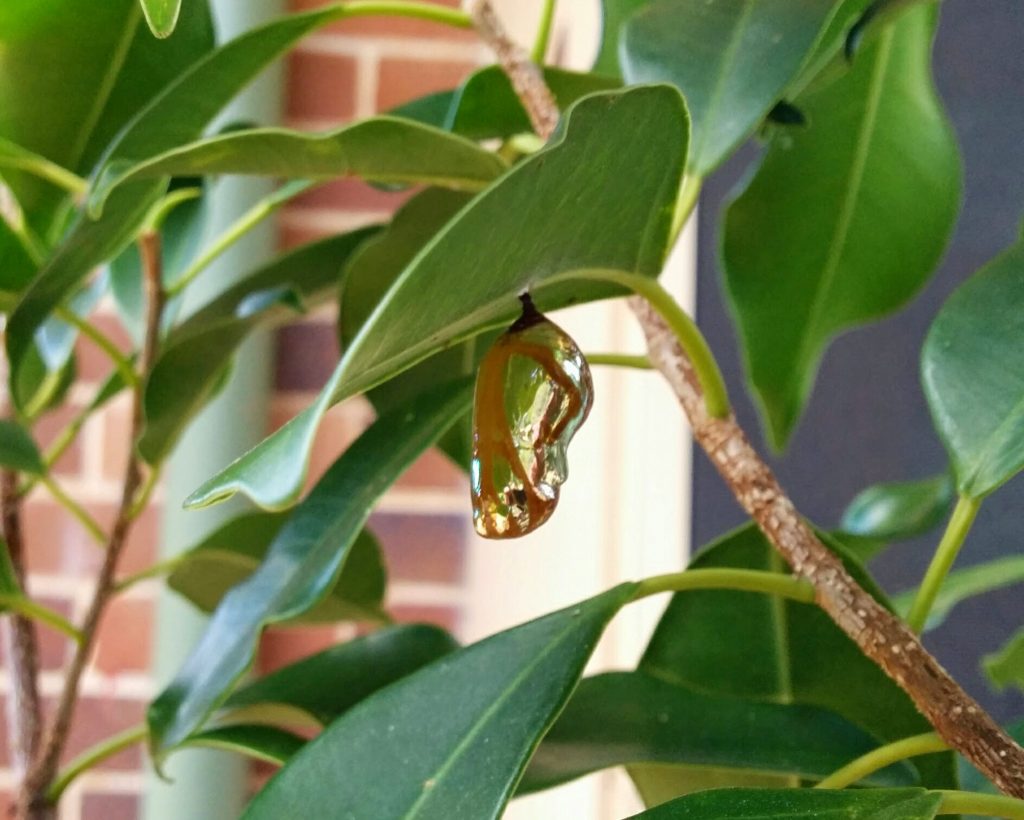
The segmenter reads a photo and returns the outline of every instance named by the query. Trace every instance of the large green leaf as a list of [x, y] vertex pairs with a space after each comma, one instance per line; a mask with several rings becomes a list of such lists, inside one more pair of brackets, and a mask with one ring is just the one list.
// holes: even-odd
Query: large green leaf
[[983, 666], [988, 676], [1000, 689], [1012, 685], [1024, 692], [1024, 629], [1018, 633], [997, 652], [986, 655], [983, 661]]
[[549, 147], [526, 160], [464, 208], [407, 266], [349, 347], [316, 402], [279, 431], [198, 489], [187, 501], [195, 507], [216, 502], [241, 490], [263, 507], [279, 508], [292, 502], [301, 488], [313, 439], [321, 417], [333, 403], [374, 386], [440, 350], [492, 328], [510, 323], [519, 313], [518, 294], [529, 288], [542, 310], [622, 291], [575, 280], [545, 287], [546, 280], [561, 272], [613, 268], [656, 277], [663, 265], [687, 141], [687, 119], [680, 95], [671, 87], [655, 86], [587, 97], [567, 112], [565, 130]]
[[158, 155], [143, 159], [120, 159], [105, 166], [89, 195], [89, 212], [98, 217], [108, 196], [119, 186], [135, 180], [174, 176], [198, 176], [218, 174], [241, 174], [289, 178], [326, 179], [343, 176], [360, 176], [379, 183], [421, 183], [478, 191], [506, 170], [506, 165], [497, 155], [462, 137], [414, 121], [380, 115], [322, 135], [277, 128], [262, 128], [231, 132], [173, 148]]
[[[340, 337], [343, 351], [347, 348], [403, 270], [443, 227], [470, 200], [467, 194], [437, 189], [428, 189], [411, 199], [395, 216], [390, 225], [377, 236], [365, 243], [353, 256], [344, 273], [339, 314]], [[446, 349], [369, 391], [367, 395], [377, 412], [383, 412], [438, 382], [474, 373], [480, 356], [488, 347], [487, 340], [478, 337]], [[465, 469], [469, 467], [471, 448], [470, 415], [466, 414], [443, 435], [438, 444], [454, 461]]]
[[[167, 581], [168, 586], [205, 612], [212, 612], [232, 588], [246, 580], [260, 567], [275, 537], [289, 516], [283, 514], [258, 512], [245, 514], [224, 524], [197, 545], [181, 555]], [[290, 624], [357, 620], [380, 621], [388, 619], [381, 610], [386, 584], [386, 573], [379, 544], [365, 528], [349, 549], [349, 554], [338, 577], [323, 599], [307, 611], [290, 620]]]
[[146, 385], [144, 398], [145, 428], [138, 446], [140, 455], [151, 463], [158, 463], [171, 452], [179, 437], [194, 417], [215, 395], [238, 347], [256, 328], [276, 325], [293, 318], [297, 308], [304, 309], [325, 301], [333, 295], [343, 266], [349, 257], [376, 229], [368, 228], [309, 244], [278, 258], [250, 275], [198, 311], [172, 333], [154, 366]]
[[946, 244], [957, 213], [960, 194], [960, 166], [954, 138], [932, 85], [929, 56], [937, 9], [931, 5], [914, 8], [859, 54], [852, 70], [838, 81], [795, 99], [810, 121], [809, 127], [775, 136], [759, 169], [728, 208], [725, 219], [723, 253], [727, 287], [739, 328], [748, 374], [761, 404], [770, 440], [779, 448], [786, 443], [810, 394], [820, 358], [830, 338], [843, 329], [883, 316], [904, 304], [930, 277]]
[[[810, 706], [765, 702], [696, 691], [642, 672], [606, 674], [584, 680], [532, 759], [520, 788], [520, 793], [547, 788], [597, 770], [623, 764], [661, 763], [726, 769], [819, 780], [879, 745], [869, 735], [828, 711]], [[867, 782], [879, 786], [915, 785], [917, 773], [904, 763], [875, 773]]]
[[252, 662], [255, 644], [265, 625], [292, 619], [320, 601], [333, 584], [376, 499], [470, 403], [472, 387], [469, 382], [443, 385], [378, 420], [332, 465], [272, 541], [262, 567], [223, 599], [199, 642], [175, 679], [149, 707], [148, 718], [152, 748], [158, 759], [200, 729], [211, 712], [224, 701], [236, 681]]
[[865, 489], [853, 499], [843, 514], [840, 526], [842, 532], [859, 537], [886, 540], [907, 540], [929, 532], [949, 514], [954, 495], [952, 482], [948, 472], [930, 478], [912, 481], [877, 484]]
[[[141, 98], [148, 104], [122, 129], [103, 155], [102, 165], [121, 159], [153, 156], [197, 139], [210, 121], [241, 90], [270, 63], [305, 34], [345, 14], [345, 6], [332, 5], [320, 10], [286, 17], [245, 33], [198, 60], [193, 56], [170, 75], [177, 78], [158, 93], [152, 88]], [[91, 221], [82, 213], [11, 316], [7, 336], [8, 356], [14, 367], [19, 367], [37, 328], [95, 266], [118, 255], [132, 239], [151, 207], [167, 184], [162, 180], [137, 182], [123, 186], [107, 200], [102, 219]], [[154, 40], [147, 31], [135, 32], [149, 47], [166, 47], [179, 41], [180, 34], [163, 41]], [[110, 65], [109, 48], [93, 58], [101, 65]], [[142, 19], [134, 0], [118, 0], [131, 6]], [[38, 100], [51, 98], [45, 95], [36, 95], [31, 103], [39, 108]], [[74, 38], [84, 39], [82, 31], [74, 29]], [[33, 55], [34, 65], [42, 58], [38, 53]], [[13, 138], [27, 148], [34, 146]]]
[[336, 646], [283, 668], [238, 689], [223, 705], [228, 715], [264, 713], [271, 709], [279, 715], [293, 714], [326, 725], [378, 690], [408, 675], [458, 648], [457, 642], [444, 630], [425, 624], [407, 624], [380, 630], [363, 637]]
[[1024, 468], [1024, 241], [1020, 242], [976, 273], [950, 297], [931, 326], [922, 353], [922, 373], [925, 392], [935, 424], [952, 459], [960, 493], [975, 499], [991, 492]]
[[609, 619], [634, 595], [636, 584], [624, 584], [596, 597], [501, 633], [448, 656], [366, 700], [340, 718], [296, 755], [257, 796], [243, 816], [248, 820], [277, 819], [290, 816], [384, 818], [472, 818], [476, 820], [499, 817], [535, 747], [575, 687], [584, 666]]
[[682, 89], [692, 120], [693, 132], [687, 167], [696, 176], [705, 176], [731, 154], [772, 109], [807, 58], [836, 5], [836, 0], [720, 0], [710, 3], [687, 0], [655, 0], [631, 16], [624, 26], [620, 53], [624, 78], [631, 83], [668, 80]]
[[36, 444], [30, 435], [21, 425], [14, 421], [0, 418], [0, 466], [9, 469], [39, 475], [46, 471], [41, 455]]
[[611, 76], [620, 76], [620, 44], [623, 28], [630, 16], [645, 6], [650, 5], [653, 0], [601, 0], [602, 12], [602, 35], [593, 70]]
[[31, 279], [36, 269], [36, 265], [22, 242], [3, 216], [0, 214], [0, 291], [3, 291], [4, 298], [3, 311], [9, 311], [12, 297], [7, 295], [19, 293]]
[[882, 820], [930, 820], [935, 818], [942, 801], [942, 795], [918, 789], [852, 790], [794, 789], [779, 790], [749, 789], [728, 789], [707, 791], [687, 796], [635, 815], [635, 820], [765, 820]]
[[305, 744], [304, 738], [278, 728], [264, 725], [237, 724], [212, 728], [192, 736], [186, 744], [190, 747], [199, 747], [234, 752], [260, 761], [281, 766]]
[[[999, 589], [1024, 582], [1024, 556], [1009, 556], [973, 566], [953, 571], [946, 577], [928, 615], [925, 630], [934, 629], [943, 622], [954, 607], [966, 600]], [[897, 610], [903, 614], [909, 613], [917, 592], [916, 588], [898, 594], [894, 599]]]
[[[904, 692], [858, 649], [820, 609], [766, 596], [734, 591], [694, 591], [675, 595], [663, 616], [639, 665], [640, 670], [678, 685], [716, 694], [819, 707], [836, 713], [882, 741], [894, 741], [931, 729]], [[781, 560], [753, 524], [727, 535], [695, 556], [692, 568], [729, 567], [781, 571]], [[953, 757], [949, 754], [922, 757], [914, 762], [924, 786], [955, 789]], [[862, 568], [833, 541], [826, 543], [840, 555], [852, 576], [884, 604], [884, 596]]]

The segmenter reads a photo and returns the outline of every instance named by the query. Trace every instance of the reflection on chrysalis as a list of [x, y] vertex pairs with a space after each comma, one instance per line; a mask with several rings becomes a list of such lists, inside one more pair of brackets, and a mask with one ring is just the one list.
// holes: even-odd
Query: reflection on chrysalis
[[481, 361], [476, 384], [473, 419], [473, 453], [471, 480], [474, 526], [479, 535], [490, 538], [517, 538], [537, 528], [549, 518], [557, 504], [560, 486], [568, 478], [566, 447], [589, 413], [593, 400], [593, 387], [589, 368], [575, 341], [536, 310], [528, 294], [522, 294], [523, 314], [494, 344]]

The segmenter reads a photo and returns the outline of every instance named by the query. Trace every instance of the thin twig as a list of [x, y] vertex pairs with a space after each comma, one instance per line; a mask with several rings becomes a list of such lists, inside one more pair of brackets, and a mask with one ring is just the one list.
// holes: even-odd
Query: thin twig
[[[27, 817], [45, 817], [53, 812], [47, 797], [47, 791], [56, 774], [61, 754], [66, 743], [77, 699], [79, 685], [94, 646], [99, 625], [107, 603], [114, 592], [117, 565], [125, 546], [132, 523], [137, 494], [143, 483], [143, 467], [134, 452], [134, 444], [141, 432], [143, 420], [142, 391], [139, 387], [133, 391], [132, 417], [129, 438], [131, 445], [123, 482], [122, 496], [117, 518], [110, 534], [105, 559], [99, 573], [93, 598], [81, 629], [83, 640], [77, 649], [67, 672], [63, 691], [41, 749], [25, 781], [30, 803], [25, 808]], [[159, 340], [160, 321], [164, 300], [162, 281], [160, 235], [152, 232], [145, 232], [138, 237], [147, 299], [146, 336], [139, 361], [140, 383], [144, 380], [156, 357]]]
[[[797, 575], [814, 585], [817, 603], [858, 647], [904, 690], [944, 740], [967, 758], [1004, 792], [1015, 797], [1024, 797], [1024, 752], [961, 687], [922, 646], [915, 633], [858, 585], [834, 553], [825, 547], [805, 522], [764, 461], [751, 446], [733, 416], [714, 418], [708, 413], [694, 369], [669, 326], [645, 298], [633, 297], [629, 302], [644, 331], [651, 361], [672, 387], [690, 421], [694, 435], [741, 504]], [[478, 0], [472, 12], [481, 37], [494, 48], [541, 137], [549, 138], [559, 115], [538, 71], [509, 39], [487, 0]]]

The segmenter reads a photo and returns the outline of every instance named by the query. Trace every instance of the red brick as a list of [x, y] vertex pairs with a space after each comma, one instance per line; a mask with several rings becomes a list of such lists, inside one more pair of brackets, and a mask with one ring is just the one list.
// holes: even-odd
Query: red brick
[[[425, 20], [390, 15], [388, 16], [364, 16], [345, 19], [329, 25], [323, 30], [351, 36], [407, 37], [406, 38], [472, 41], [477, 37], [471, 30], [458, 28]], [[294, 11], [306, 11], [323, 5], [331, 0], [292, 0], [291, 6]], [[453, 8], [459, 8], [459, 0], [427, 0], [438, 5]]]
[[4, 791], [0, 791], [0, 817], [14, 817], [14, 796], [12, 793]]
[[313, 392], [319, 391], [330, 377], [338, 361], [340, 354], [335, 324], [322, 321], [297, 322], [278, 331], [276, 349], [275, 387], [279, 390], [298, 392], [305, 391]]
[[467, 479], [465, 473], [458, 467], [444, 454], [436, 449], [431, 449], [422, 455], [398, 480], [397, 486], [408, 488], [428, 488], [459, 489], [467, 486]]
[[[84, 382], [99, 383], [105, 381], [115, 368], [106, 353], [87, 338], [79, 336], [76, 346], [79, 379]], [[116, 316], [108, 314], [94, 314], [88, 319], [116, 345], [125, 354], [133, 349], [133, 341]]]
[[[145, 703], [141, 701], [111, 698], [90, 697], [80, 699], [75, 710], [68, 746], [64, 755], [65, 760], [69, 760], [86, 749], [116, 734], [138, 725], [144, 721]], [[98, 768], [110, 770], [130, 771], [139, 769], [143, 761], [142, 744], [136, 744], [103, 761]]]
[[142, 802], [140, 795], [107, 793], [90, 793], [83, 796], [81, 820], [136, 820], [141, 816]]
[[[11, 752], [8, 741], [8, 731], [7, 720], [8, 708], [5, 697], [0, 697], [0, 767], [6, 768], [11, 765]], [[0, 790], [0, 817], [8, 817], [2, 810], [7, 805], [4, 801], [10, 796]]]
[[338, 635], [338, 625], [323, 625], [296, 627], [278, 627], [267, 630], [262, 639], [259, 652], [258, 667], [264, 675], [343, 642]]
[[[42, 416], [33, 427], [33, 434], [41, 449], [45, 451], [72, 420], [81, 410], [80, 406], [72, 404], [66, 404]], [[78, 473], [81, 469], [82, 463], [81, 436], [78, 437], [66, 450], [63, 456], [56, 462], [54, 471], [59, 475], [70, 475]]]
[[302, 52], [294, 52], [289, 59], [288, 69], [289, 75], [288, 116], [294, 118], [340, 121], [351, 119], [355, 113], [355, 91], [357, 64], [352, 58], [337, 55]]
[[459, 61], [396, 59], [388, 59], [381, 62], [377, 103], [378, 110], [387, 110], [431, 93], [447, 90], [456, 87], [476, 68], [475, 64]]
[[298, 211], [304, 208], [328, 209], [359, 212], [374, 211], [391, 212], [405, 202], [416, 192], [417, 188], [410, 188], [400, 191], [382, 190], [355, 178], [341, 178], [318, 186], [294, 200], [293, 204]]
[[376, 513], [370, 517], [369, 527], [381, 542], [390, 576], [396, 579], [451, 583], [463, 579], [466, 525], [463, 517], [455, 515], [423, 515], [392, 513]]
[[97, 645], [92, 662], [94, 667], [105, 674], [112, 675], [127, 671], [145, 671], [149, 666], [154, 623], [154, 602], [143, 598], [115, 598], [108, 606], [100, 625]]
[[[71, 641], [64, 634], [44, 625], [39, 624], [37, 630], [40, 666], [44, 670], [57, 670], [62, 669], [69, 658], [72, 647]], [[57, 612], [67, 619], [72, 619], [72, 604], [66, 599], [38, 596], [39, 603]]]
[[131, 403], [126, 394], [107, 405], [97, 416], [103, 429], [103, 448], [101, 472], [104, 478], [120, 482], [123, 478], [130, 451], [129, 435], [131, 419]]
[[420, 622], [433, 624], [441, 627], [451, 632], [458, 632], [461, 622], [461, 612], [457, 606], [403, 605], [399, 605], [390, 608], [390, 613], [395, 620], [403, 623]]

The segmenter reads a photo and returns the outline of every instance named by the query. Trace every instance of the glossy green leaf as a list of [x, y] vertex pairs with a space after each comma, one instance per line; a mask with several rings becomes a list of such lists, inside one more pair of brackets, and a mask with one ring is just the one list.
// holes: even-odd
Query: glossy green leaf
[[720, 0], [711, 4], [686, 0], [655, 0], [631, 16], [623, 27], [620, 54], [624, 78], [630, 83], [660, 81], [672, 82], [683, 91], [692, 120], [693, 131], [687, 170], [704, 177], [721, 163], [762, 121], [802, 66], [835, 8], [836, 0]]
[[[751, 772], [818, 780], [878, 746], [872, 737], [831, 712], [811, 706], [764, 702], [697, 691], [641, 672], [606, 674], [584, 680], [534, 755], [518, 791], [527, 792], [547, 788], [597, 770], [618, 765], [653, 762]], [[916, 772], [905, 764], [876, 772], [867, 782], [877, 786], [916, 785]]]
[[[177, 78], [157, 94], [151, 88], [143, 100], [148, 103], [107, 148], [100, 166], [121, 159], [153, 156], [197, 139], [205, 127], [229, 101], [278, 56], [311, 31], [346, 14], [345, 7], [333, 5], [321, 10], [281, 18], [244, 34], [197, 60], [194, 55], [171, 75]], [[129, 244], [151, 207], [166, 185], [164, 180], [134, 182], [119, 189], [107, 201], [102, 219], [93, 221], [81, 216], [38, 276], [9, 320], [7, 341], [9, 360], [19, 367], [37, 327], [93, 267], [116, 256]], [[145, 29], [140, 33], [150, 47], [178, 43], [185, 18], [184, 14], [176, 36], [157, 42]], [[100, 65], [109, 65], [109, 49], [95, 58]], [[81, 39], [85, 35], [76, 28], [74, 38]]]
[[109, 194], [120, 185], [136, 180], [173, 176], [198, 176], [220, 174], [239, 174], [291, 178], [326, 179], [354, 175], [379, 183], [420, 183], [466, 190], [480, 190], [506, 170], [506, 165], [498, 156], [461, 137], [413, 121], [380, 115], [331, 132], [315, 134], [278, 128], [263, 128], [231, 132], [174, 148], [141, 161], [122, 159], [107, 165], [89, 193], [89, 208], [94, 217], [99, 215]]
[[[288, 816], [392, 818], [498, 818], [537, 743], [575, 687], [589, 657], [608, 620], [633, 596], [636, 584], [624, 584], [596, 597], [501, 633], [449, 655], [376, 694], [341, 717], [296, 755], [256, 797], [243, 816], [247, 820], [275, 820]], [[344, 772], [344, 778], [325, 777], [325, 772]]]
[[376, 229], [366, 228], [309, 244], [280, 257], [246, 277], [198, 311], [172, 333], [155, 364], [146, 385], [144, 400], [145, 427], [138, 446], [140, 455], [151, 463], [158, 463], [170, 453], [179, 437], [194, 417], [215, 395], [238, 347], [256, 328], [276, 325], [295, 317], [297, 306], [309, 309], [333, 296], [344, 263]]
[[[759, 594], [718, 590], [685, 592], [675, 595], [665, 612], [639, 665], [640, 670], [675, 684], [704, 692], [813, 706], [834, 712], [882, 741], [894, 741], [931, 729], [904, 692], [858, 649], [820, 609]], [[753, 524], [727, 535], [695, 556], [691, 568], [726, 567], [782, 571], [782, 561]], [[935, 788], [955, 788], [953, 755], [944, 753], [914, 760], [923, 784]], [[827, 539], [826, 543], [841, 556], [851, 576], [884, 604], [885, 597], [866, 573], [837, 543]]]
[[834, 83], [793, 100], [809, 116], [810, 126], [775, 136], [758, 171], [729, 206], [724, 225], [723, 256], [727, 288], [740, 331], [748, 374], [760, 402], [770, 440], [779, 448], [786, 443], [808, 399], [823, 350], [837, 332], [888, 314], [904, 304], [930, 277], [944, 249], [957, 213], [960, 195], [960, 165], [954, 138], [933, 87], [930, 72], [931, 41], [935, 25], [934, 6], [915, 8], [861, 52], [849, 73]]
[[222, 703], [237, 680], [251, 664], [257, 639], [265, 626], [290, 619], [312, 608], [331, 588], [376, 500], [468, 405], [473, 386], [461, 383], [443, 385], [376, 421], [326, 472], [304, 501], [296, 507], [271, 544], [261, 568], [224, 598], [199, 642], [175, 679], [149, 707], [148, 718], [152, 748], [157, 760], [200, 728], [211, 712]]
[[[199, 544], [181, 555], [167, 580], [168, 586], [205, 612], [212, 612], [232, 588], [246, 580], [260, 567], [274, 538], [287, 520], [288, 515], [258, 512], [245, 514], [230, 521], [213, 532]], [[349, 555], [337, 579], [324, 598], [307, 611], [290, 620], [289, 624], [359, 620], [380, 621], [388, 619], [381, 609], [386, 583], [386, 573], [378, 542], [368, 531], [363, 530], [349, 549]]]
[[878, 484], [867, 488], [856, 496], [844, 512], [840, 524], [841, 532], [861, 537], [885, 540], [907, 540], [929, 532], [950, 514], [954, 493], [951, 476], [944, 474], [921, 480]]
[[[965, 600], [1002, 588], [1024, 582], [1024, 557], [1011, 556], [952, 571], [945, 580], [929, 612], [925, 630], [934, 629], [942, 623], [954, 607]], [[916, 588], [899, 594], [893, 599], [898, 611], [904, 614], [909, 612], [917, 592]]]
[[728, 789], [708, 791], [690, 795], [635, 815], [635, 820], [765, 820], [892, 820], [931, 820], [935, 818], [942, 801], [941, 795], [920, 789], [850, 790], [793, 789], [774, 790], [754, 789]]
[[13, 420], [0, 419], [0, 464], [5, 468], [38, 475], [45, 472], [45, 466], [37, 446], [28, 432], [19, 424]]
[[229, 716], [240, 711], [246, 716], [273, 710], [278, 714], [294, 714], [325, 725], [374, 693], [458, 648], [454, 639], [442, 629], [425, 624], [407, 624], [380, 630], [363, 637], [341, 644], [285, 667], [241, 687], [223, 705]]
[[202, 747], [238, 753], [250, 758], [275, 765], [282, 765], [304, 746], [305, 740], [299, 736], [271, 726], [239, 724], [224, 726], [206, 730], [190, 738], [187, 745], [191, 747]]
[[[403, 270], [443, 227], [471, 199], [467, 194], [438, 189], [428, 189], [414, 197], [398, 211], [390, 224], [377, 236], [367, 241], [354, 254], [343, 275], [339, 315], [339, 325], [342, 350], [346, 349]], [[485, 339], [475, 338], [437, 353], [426, 360], [369, 391], [367, 395], [377, 412], [384, 412], [438, 382], [473, 373], [482, 351], [488, 349], [489, 333]], [[469, 467], [471, 438], [470, 419], [468, 414], [456, 422], [439, 440], [439, 447], [464, 469]]]
[[953, 462], [959, 493], [976, 499], [991, 492], [1024, 468], [1024, 241], [1020, 241], [973, 276], [950, 297], [931, 326], [921, 355], [923, 384], [934, 422]]
[[998, 651], [985, 656], [983, 660], [983, 666], [988, 676], [997, 687], [1002, 688], [1013, 685], [1024, 692], [1024, 629], [1018, 633]]
[[140, 0], [141, 5], [148, 25], [153, 35], [159, 38], [165, 38], [171, 35], [175, 28], [181, 8], [182, 0]]
[[627, 20], [640, 9], [651, 4], [653, 0], [601, 0], [602, 14], [602, 32], [598, 53], [592, 70], [611, 76], [620, 76], [620, 44], [623, 28]]
[[[441, 350], [490, 329], [509, 324], [518, 314], [518, 293], [529, 288], [543, 310], [622, 291], [575, 280], [545, 287], [545, 281], [558, 273], [596, 268], [623, 270], [656, 277], [664, 261], [687, 140], [687, 119], [680, 95], [669, 87], [655, 86], [584, 98], [566, 114], [564, 132], [549, 147], [527, 159], [465, 207], [405, 269], [349, 347], [316, 402], [279, 431], [198, 489], [187, 501], [192, 507], [215, 503], [241, 490], [266, 509], [291, 504], [303, 483], [310, 448], [321, 417], [333, 403], [374, 386]], [[634, 138], [639, 130], [647, 136], [641, 142]]]
[[[5, 295], [19, 293], [30, 281], [36, 269], [36, 265], [21, 241], [4, 217], [0, 214], [0, 289]], [[4, 308], [5, 313], [9, 308], [6, 304]]]

